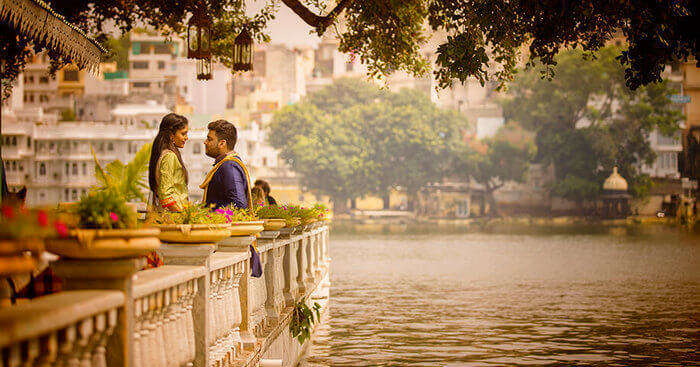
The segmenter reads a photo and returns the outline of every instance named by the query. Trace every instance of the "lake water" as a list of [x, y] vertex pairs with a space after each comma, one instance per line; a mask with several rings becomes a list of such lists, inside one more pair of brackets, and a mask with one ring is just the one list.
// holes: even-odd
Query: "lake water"
[[700, 365], [700, 289], [699, 238], [682, 234], [677, 229], [584, 227], [535, 230], [529, 227], [490, 229], [367, 227], [335, 227], [331, 233], [331, 300], [328, 318], [320, 328], [301, 366], [446, 365], [451, 366], [502, 365]]

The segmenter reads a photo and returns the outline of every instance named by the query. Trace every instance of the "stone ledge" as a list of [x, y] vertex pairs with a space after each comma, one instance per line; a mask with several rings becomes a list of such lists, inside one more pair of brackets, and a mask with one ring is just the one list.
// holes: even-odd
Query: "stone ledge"
[[141, 271], [136, 274], [133, 286], [133, 297], [136, 298], [146, 295], [184, 283], [190, 280], [204, 276], [206, 271], [206, 267], [200, 266], [174, 265], [167, 265], [160, 267]]
[[79, 291], [67, 291], [38, 298], [29, 303], [15, 306], [0, 310], [0, 347], [4, 347], [19, 341], [37, 337], [63, 328], [82, 320], [107, 311], [121, 307], [125, 301], [125, 295], [119, 291], [95, 290], [81, 290]]

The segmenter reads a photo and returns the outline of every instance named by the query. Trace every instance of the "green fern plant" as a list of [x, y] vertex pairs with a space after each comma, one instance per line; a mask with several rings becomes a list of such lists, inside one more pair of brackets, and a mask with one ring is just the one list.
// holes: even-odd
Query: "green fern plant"
[[321, 307], [316, 301], [311, 308], [308, 307], [303, 299], [296, 304], [292, 312], [291, 320], [289, 325], [289, 329], [291, 336], [297, 339], [300, 344], [302, 344], [311, 337], [312, 328], [314, 324], [320, 322], [321, 317], [320, 313]]
[[109, 163], [103, 168], [100, 164], [95, 153], [94, 148], [91, 147], [95, 166], [95, 175], [99, 183], [101, 189], [108, 189], [113, 190], [118, 193], [128, 201], [137, 200], [145, 202], [147, 200], [142, 190], [149, 188], [145, 176], [148, 170], [151, 147], [150, 143], [143, 146], [136, 154], [132, 160], [125, 165], [121, 161], [117, 160]]

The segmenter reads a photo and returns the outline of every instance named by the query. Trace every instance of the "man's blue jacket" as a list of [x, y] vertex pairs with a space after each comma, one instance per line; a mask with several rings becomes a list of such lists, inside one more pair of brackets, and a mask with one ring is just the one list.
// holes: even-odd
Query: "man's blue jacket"
[[[225, 161], [214, 174], [208, 186], [205, 202], [207, 206], [213, 205], [215, 209], [233, 204], [238, 208], [244, 209], [248, 209], [248, 203], [246, 195], [247, 189], [247, 183], [243, 169], [239, 164], [233, 161]], [[214, 165], [225, 157], [221, 156], [215, 161]]]

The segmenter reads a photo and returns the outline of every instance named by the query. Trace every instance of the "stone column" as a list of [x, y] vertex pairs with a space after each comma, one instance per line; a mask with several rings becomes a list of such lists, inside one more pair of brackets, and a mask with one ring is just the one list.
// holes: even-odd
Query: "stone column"
[[267, 251], [268, 256], [266, 266], [264, 270], [265, 274], [266, 290], [267, 294], [265, 306], [267, 318], [268, 322], [275, 324], [278, 322], [284, 303], [284, 298], [282, 292], [283, 281], [281, 282], [283, 274], [282, 266], [282, 262], [284, 254], [284, 249], [281, 247], [274, 247]]
[[302, 235], [295, 241], [299, 244], [296, 252], [297, 266], [297, 277], [296, 277], [298, 292], [299, 295], [303, 295], [306, 293], [307, 287], [306, 281], [307, 277], [307, 273], [308, 261], [306, 253], [306, 249], [308, 242], [306, 237]]
[[[236, 267], [235, 279], [234, 284], [238, 285], [234, 291], [238, 295], [233, 298], [238, 300], [240, 304], [240, 318], [238, 329], [240, 337], [240, 342], [244, 350], [251, 351], [255, 349], [256, 341], [254, 334], [252, 319], [253, 302], [252, 291], [250, 284], [250, 258]], [[218, 251], [223, 252], [242, 252], [249, 253], [249, 245], [255, 241], [255, 236], [242, 236], [238, 237], [230, 237], [218, 243]]]
[[203, 266], [207, 269], [204, 276], [196, 280], [196, 285], [197, 291], [194, 297], [192, 309], [192, 314], [194, 326], [195, 344], [195, 353], [194, 366], [207, 366], [209, 361], [209, 351], [208, 340], [210, 340], [209, 318], [213, 316], [208, 311], [208, 304], [210, 296], [210, 274], [209, 272], [211, 256], [218, 246], [215, 244], [162, 244], [159, 252], [165, 265], [180, 265]]
[[283, 251], [283, 269], [284, 273], [283, 294], [285, 305], [289, 307], [294, 305], [298, 290], [298, 286], [297, 279], [298, 275], [297, 258], [297, 253], [299, 246], [298, 242], [294, 241], [285, 240], [286, 244], [280, 247]]
[[145, 264], [145, 258], [128, 258], [126, 259], [114, 259], [78, 260], [62, 259], [51, 264], [57, 276], [64, 280], [64, 290], [105, 289], [121, 290], [125, 295], [125, 301], [124, 306], [119, 312], [115, 333], [109, 338], [106, 358], [108, 366], [125, 366], [130, 367], [134, 366], [134, 337], [133, 333], [134, 327], [134, 301], [132, 291], [133, 277]]

